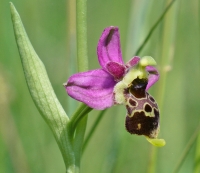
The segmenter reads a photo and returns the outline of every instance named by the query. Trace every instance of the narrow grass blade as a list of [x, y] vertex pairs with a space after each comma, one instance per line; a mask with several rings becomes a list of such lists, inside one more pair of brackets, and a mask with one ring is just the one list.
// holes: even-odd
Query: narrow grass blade
[[176, 0], [172, 0], [163, 12], [162, 14], [155, 23], [150, 30], [143, 42], [138, 49], [134, 55], [135, 57], [135, 55], [139, 55], [142, 50], [153, 33], [154, 31], [163, 19], [168, 11], [175, 1]]
[[188, 154], [190, 150], [194, 144], [197, 138], [200, 131], [200, 124], [199, 124], [195, 131], [189, 140], [185, 148], [182, 153], [182, 155], [181, 155], [179, 160], [176, 165], [174, 170], [173, 173], [178, 173], [182, 165]]

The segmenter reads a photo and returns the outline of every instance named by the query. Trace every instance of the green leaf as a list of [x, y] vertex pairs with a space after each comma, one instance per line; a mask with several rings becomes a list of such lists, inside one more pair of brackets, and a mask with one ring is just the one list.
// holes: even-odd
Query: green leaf
[[68, 126], [69, 119], [57, 98], [52, 87], [45, 69], [45, 67], [42, 62], [39, 58], [31, 44], [21, 21], [20, 17], [13, 4], [11, 2], [10, 4], [12, 21], [16, 40], [19, 51], [24, 72], [29, 91], [36, 106], [44, 119], [51, 129], [53, 133], [61, 151], [68, 171], [76, 172], [74, 154], [72, 146], [67, 129], [67, 124]]

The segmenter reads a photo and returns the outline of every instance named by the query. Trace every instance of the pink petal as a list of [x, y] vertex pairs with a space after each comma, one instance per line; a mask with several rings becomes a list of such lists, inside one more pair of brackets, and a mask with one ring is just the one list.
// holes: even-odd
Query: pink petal
[[110, 107], [114, 104], [113, 99], [113, 89], [116, 83], [111, 75], [107, 72], [101, 69], [96, 69], [98, 70], [93, 70], [86, 72], [78, 73], [71, 76], [66, 84], [64, 84], [64, 85], [69, 96], [88, 105], [88, 106], [92, 108], [101, 110]]
[[106, 70], [106, 64], [109, 62], [116, 62], [121, 64], [125, 64], [123, 62], [121, 50], [120, 45], [120, 37], [118, 29], [118, 27], [111, 26], [107, 28], [103, 31], [103, 32], [99, 40], [97, 48], [97, 53], [99, 62], [103, 69]]
[[146, 69], [149, 73], [148, 79], [148, 83], [146, 89], [146, 91], [156, 82], [159, 80], [159, 73], [155, 67], [151, 66], [146, 66]]
[[123, 65], [116, 62], [109, 62], [108, 64], [107, 62], [106, 68], [109, 73], [113, 76], [114, 76], [114, 77], [116, 80], [120, 80], [122, 78], [125, 73], [126, 67]]
[[140, 60], [140, 57], [136, 56], [134, 57], [126, 63], [126, 67], [129, 68], [130, 68], [136, 65], [136, 63], [137, 65]]

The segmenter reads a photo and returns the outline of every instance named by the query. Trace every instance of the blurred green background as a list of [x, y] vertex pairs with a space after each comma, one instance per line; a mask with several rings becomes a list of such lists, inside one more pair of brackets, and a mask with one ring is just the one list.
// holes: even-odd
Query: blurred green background
[[[81, 173], [122, 173], [126, 172], [135, 173], [153, 172], [162, 173], [172, 172], [176, 166], [189, 140], [193, 134], [199, 123], [200, 109], [200, 24], [200, 1], [176, 0], [173, 6], [159, 25], [139, 56], [151, 55], [157, 62], [161, 76], [159, 81], [150, 91], [160, 105], [161, 113], [161, 129], [159, 137], [167, 141], [166, 147], [155, 149], [143, 138], [126, 132], [124, 124], [126, 111], [124, 106], [115, 106], [109, 109], [103, 117], [82, 157]], [[0, 173], [44, 173], [65, 172], [65, 167], [61, 154], [50, 130], [38, 112], [28, 92], [14, 36], [11, 20], [8, 0], [1, 0], [0, 5]], [[29, 37], [36, 51], [46, 67], [50, 80], [57, 95], [66, 112], [70, 115], [75, 109], [77, 103], [68, 97], [62, 84], [67, 81], [68, 77], [76, 72], [75, 33], [75, 10], [74, 6], [75, 0], [36, 0], [32, 1], [22, 0], [12, 0], [20, 15]], [[136, 52], [152, 26], [160, 16], [170, 1], [166, 0], [88, 0], [88, 43], [89, 65], [90, 69], [99, 68], [96, 52], [97, 42], [104, 28], [111, 25], [119, 26], [124, 60], [128, 61]], [[200, 143], [194, 142], [180, 170], [181, 173], [188, 173], [196, 171], [200, 163], [198, 150]], [[94, 110], [89, 115], [87, 134], [100, 111]], [[152, 161], [152, 152], [156, 157]]]

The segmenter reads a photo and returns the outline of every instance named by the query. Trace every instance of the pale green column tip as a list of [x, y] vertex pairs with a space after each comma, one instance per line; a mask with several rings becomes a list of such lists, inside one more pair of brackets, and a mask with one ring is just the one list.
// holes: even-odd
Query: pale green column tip
[[156, 61], [150, 56], [145, 56], [141, 58], [139, 62], [139, 65], [144, 67], [149, 66], [153, 66], [157, 65]]

